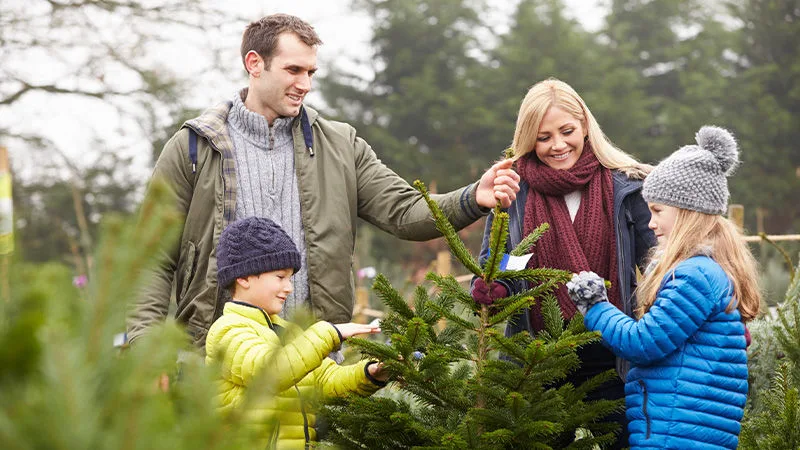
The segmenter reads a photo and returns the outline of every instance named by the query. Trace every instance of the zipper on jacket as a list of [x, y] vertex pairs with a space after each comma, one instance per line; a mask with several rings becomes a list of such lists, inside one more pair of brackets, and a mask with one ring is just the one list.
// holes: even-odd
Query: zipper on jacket
[[304, 426], [305, 444], [305, 448], [309, 448], [310, 441], [309, 426], [305, 406], [299, 389], [295, 384], [295, 388], [297, 392], [299, 403], [300, 403], [301, 413], [303, 417]]
[[646, 439], [649, 439], [651, 434], [651, 423], [650, 418], [647, 411], [648, 398], [648, 394], [646, 386], [643, 380], [637, 380], [642, 389], [643, 395], [643, 401], [642, 406], [643, 414], [645, 418], [646, 422]]

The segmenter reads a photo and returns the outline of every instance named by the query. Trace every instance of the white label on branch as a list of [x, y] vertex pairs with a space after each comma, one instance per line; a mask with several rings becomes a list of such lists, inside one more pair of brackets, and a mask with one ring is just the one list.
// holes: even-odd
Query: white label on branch
[[502, 271], [511, 270], [522, 270], [526, 268], [528, 262], [532, 256], [532, 253], [520, 256], [515, 256], [507, 254], [504, 254], [502, 259], [500, 263], [500, 268]]

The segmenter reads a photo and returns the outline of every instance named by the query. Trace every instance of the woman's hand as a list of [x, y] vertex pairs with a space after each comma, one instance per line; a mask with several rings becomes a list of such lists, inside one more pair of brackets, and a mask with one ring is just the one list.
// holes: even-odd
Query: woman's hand
[[488, 287], [482, 278], [476, 278], [472, 287], [471, 295], [474, 301], [483, 305], [489, 305], [493, 304], [495, 300], [509, 296], [508, 295], [508, 291], [505, 286], [497, 282], [493, 282]]

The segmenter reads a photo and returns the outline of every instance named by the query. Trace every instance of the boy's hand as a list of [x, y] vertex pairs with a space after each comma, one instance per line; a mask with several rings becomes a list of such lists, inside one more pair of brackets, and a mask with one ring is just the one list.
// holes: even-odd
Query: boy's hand
[[375, 325], [368, 324], [348, 323], [343, 323], [334, 325], [338, 330], [344, 340], [352, 336], [362, 334], [373, 334], [380, 333], [381, 331], [380, 327]]
[[382, 382], [386, 382], [389, 377], [389, 373], [385, 369], [385, 367], [381, 361], [376, 363], [371, 363], [366, 367], [371, 377], [377, 380]]

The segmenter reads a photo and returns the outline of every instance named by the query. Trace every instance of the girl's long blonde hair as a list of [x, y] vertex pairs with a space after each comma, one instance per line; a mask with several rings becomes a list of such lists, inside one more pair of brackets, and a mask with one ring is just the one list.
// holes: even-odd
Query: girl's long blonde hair
[[512, 147], [514, 151], [514, 161], [534, 150], [540, 125], [543, 117], [551, 106], [555, 106], [565, 111], [578, 120], [588, 132], [588, 139], [599, 162], [608, 169], [616, 169], [621, 171], [631, 178], [642, 179], [652, 170], [652, 166], [640, 162], [614, 145], [603, 132], [589, 109], [583, 100], [571, 86], [564, 82], [551, 77], [532, 86], [521, 103], [517, 120]]
[[737, 307], [744, 322], [750, 321], [758, 315], [761, 302], [761, 296], [758, 285], [756, 261], [742, 237], [739, 229], [727, 219], [719, 215], [712, 215], [686, 209], [678, 208], [675, 222], [655, 268], [645, 276], [637, 289], [636, 297], [640, 303], [636, 313], [640, 317], [649, 310], [655, 301], [663, 279], [668, 274], [681, 262], [693, 256], [710, 251], [710, 255], [722, 268], [733, 284], [733, 294], [731, 302], [727, 305], [726, 312], [732, 312]]

